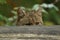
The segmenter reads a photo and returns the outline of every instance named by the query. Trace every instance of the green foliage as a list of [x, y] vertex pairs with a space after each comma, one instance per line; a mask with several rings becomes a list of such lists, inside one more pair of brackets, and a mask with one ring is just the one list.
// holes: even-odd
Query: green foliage
[[60, 24], [60, 15], [58, 15], [57, 11], [53, 8], [49, 9], [49, 11], [50, 19], [56, 24]]
[[[0, 24], [1, 26], [5, 25], [8, 26], [12, 26], [13, 25], [13, 21], [17, 20], [16, 19], [16, 15], [17, 15], [16, 11], [13, 11], [16, 9], [13, 9], [12, 4], [10, 5], [5, 1], [7, 0], [0, 0]], [[44, 25], [58, 25], [59, 24], [60, 26], [60, 15], [57, 14], [59, 14], [58, 11], [59, 11], [58, 6], [56, 8], [56, 6], [52, 4], [48, 7], [48, 11], [47, 9], [46, 11], [47, 5], [44, 4], [42, 7], [42, 12], [43, 16], [42, 14], [43, 18], [42, 16], [44, 23]], [[31, 10], [28, 8], [32, 8], [32, 7], [33, 5], [37, 4], [37, 5], [41, 3], [42, 1], [40, 0], [20, 0], [22, 1], [18, 0], [12, 0], [12, 2], [16, 3], [18, 7], [19, 6], [28, 7], [25, 9]], [[37, 11], [38, 6], [34, 6], [36, 7], [33, 7], [33, 9], [36, 9]], [[40, 4], [42, 5], [44, 3]]]
[[0, 0], [1, 5], [2, 4], [6, 3], [6, 0]]
[[[60, 15], [58, 15], [58, 11], [59, 11], [58, 7], [54, 6], [56, 5], [51, 4], [47, 5], [48, 4], [42, 4], [43, 9], [44, 8], [49, 8], [47, 10], [48, 14], [44, 12], [43, 14], [43, 18], [44, 24], [46, 23], [47, 24], [51, 23], [49, 22], [56, 24], [54, 25], [58, 25], [59, 24], [60, 26]], [[48, 21], [48, 22], [47, 23], [47, 21]]]
[[4, 16], [0, 14], [0, 24], [1, 26], [5, 25], [6, 21], [7, 23], [7, 18]]

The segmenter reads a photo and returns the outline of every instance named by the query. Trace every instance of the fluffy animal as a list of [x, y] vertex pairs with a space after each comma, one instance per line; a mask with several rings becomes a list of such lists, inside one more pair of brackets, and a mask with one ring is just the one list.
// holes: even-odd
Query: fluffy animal
[[23, 25], [42, 25], [43, 24], [42, 17], [41, 7], [38, 7], [40, 8], [36, 11], [37, 10], [29, 10], [27, 11], [20, 8], [18, 8], [17, 13], [17, 18], [16, 25], [20, 25], [18, 26]]

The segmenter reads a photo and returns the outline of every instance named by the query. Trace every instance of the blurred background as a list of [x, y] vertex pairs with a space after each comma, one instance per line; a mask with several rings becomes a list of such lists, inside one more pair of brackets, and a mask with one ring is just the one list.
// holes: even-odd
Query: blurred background
[[[16, 8], [22, 6], [22, 7], [26, 7], [28, 10], [28, 8], [32, 8], [35, 4], [40, 4], [41, 5], [43, 9], [42, 13], [43, 15], [42, 14], [43, 18], [42, 16], [44, 24], [45, 25], [49, 26], [52, 25], [60, 25], [60, 0], [0, 0], [0, 26], [13, 26], [13, 23], [16, 18]], [[37, 8], [37, 7], [36, 6], [36, 8]]]

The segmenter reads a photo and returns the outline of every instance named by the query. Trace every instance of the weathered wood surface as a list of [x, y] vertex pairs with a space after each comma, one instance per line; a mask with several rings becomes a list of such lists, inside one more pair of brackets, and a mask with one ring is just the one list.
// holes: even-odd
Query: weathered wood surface
[[[23, 40], [27, 40], [26, 39], [28, 40], [32, 39], [30, 40], [35, 40], [33, 39], [38, 40], [60, 40], [60, 26], [19, 26], [21, 27], [17, 26], [13, 26], [15, 27], [0, 27], [0, 40], [6, 40], [4, 39], [9, 40], [15, 40], [13, 39], [17, 40], [21, 40], [19, 39]], [[28, 39], [27, 39], [27, 38], [28, 38]]]
[[60, 35], [60, 26], [14, 26], [10, 27], [0, 27], [0, 35], [2, 33], [6, 34], [4, 33], [24, 33], [31, 34], [29, 33], [36, 34], [47, 34], [56, 35]]

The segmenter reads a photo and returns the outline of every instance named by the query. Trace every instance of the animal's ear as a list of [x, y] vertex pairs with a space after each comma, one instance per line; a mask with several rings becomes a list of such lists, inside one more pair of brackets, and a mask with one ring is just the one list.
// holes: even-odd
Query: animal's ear
[[39, 5], [37, 12], [42, 12], [42, 7]]
[[40, 5], [38, 9], [36, 12], [38, 15], [42, 16], [42, 7]]
[[26, 14], [25, 11], [26, 10], [24, 10], [19, 7], [17, 11], [17, 15], [21, 16]]
[[23, 12], [21, 8], [19, 8], [18, 7], [17, 12], [18, 15]]

